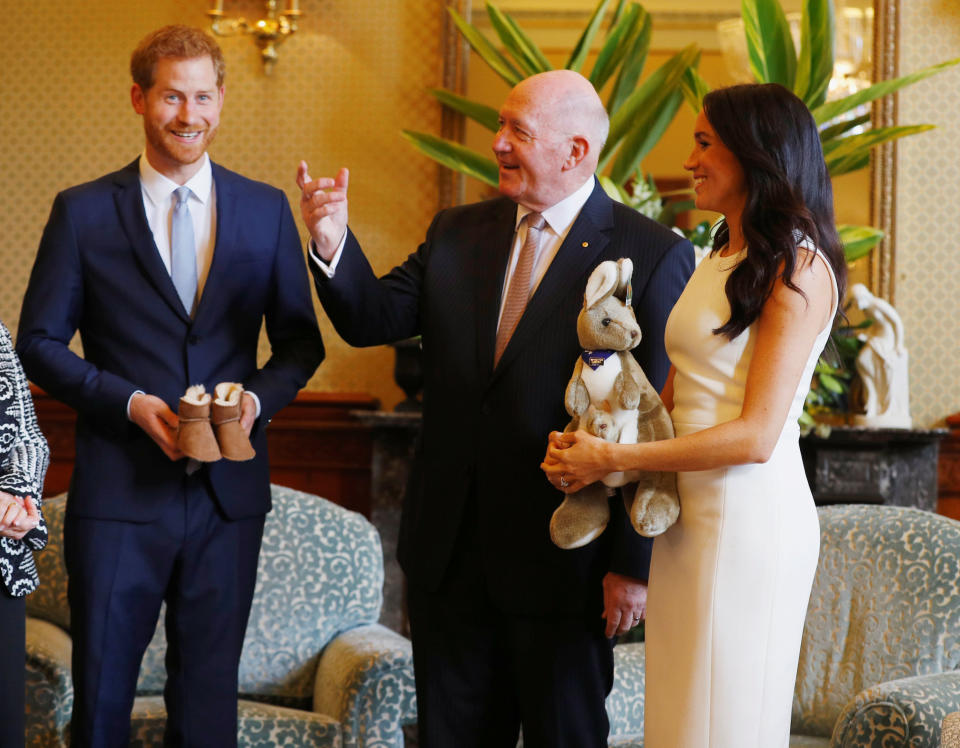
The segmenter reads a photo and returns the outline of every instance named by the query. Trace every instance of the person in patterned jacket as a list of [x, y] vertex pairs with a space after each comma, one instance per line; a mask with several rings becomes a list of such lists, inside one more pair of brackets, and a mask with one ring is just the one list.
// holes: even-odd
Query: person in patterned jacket
[[23, 745], [25, 704], [25, 596], [37, 588], [39, 582], [32, 551], [43, 549], [47, 541], [47, 529], [40, 513], [43, 484], [49, 458], [48, 445], [39, 428], [25, 374], [15, 353], [9, 331], [0, 322], [0, 574], [2, 581], [0, 592], [0, 698], [0, 746]]

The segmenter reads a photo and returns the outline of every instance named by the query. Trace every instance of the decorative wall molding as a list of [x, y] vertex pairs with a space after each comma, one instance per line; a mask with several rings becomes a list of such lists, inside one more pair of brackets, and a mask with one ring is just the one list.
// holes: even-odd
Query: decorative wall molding
[[[679, 49], [691, 43], [697, 43], [705, 53], [719, 53], [720, 49], [716, 26], [721, 21], [737, 16], [737, 11], [650, 10], [653, 32], [652, 49]], [[569, 48], [586, 25], [591, 15], [588, 10], [548, 10], [516, 9], [508, 12], [527, 31], [537, 44], [546, 51]], [[496, 38], [484, 7], [477, 7], [470, 13], [471, 22], [484, 32]], [[602, 42], [602, 34], [594, 44], [599, 47]]]

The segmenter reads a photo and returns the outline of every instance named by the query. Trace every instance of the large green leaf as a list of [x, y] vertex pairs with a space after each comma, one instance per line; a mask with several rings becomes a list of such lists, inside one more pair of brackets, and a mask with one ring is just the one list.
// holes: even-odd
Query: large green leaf
[[686, 70], [681, 81], [681, 89], [685, 100], [695, 112], [699, 112], [702, 108], [702, 101], [704, 96], [711, 90], [709, 84], [707, 84], [699, 74], [696, 68], [699, 63], [700, 56], [698, 52], [696, 60], [693, 65]]
[[662, 223], [672, 228], [676, 225], [676, 219], [679, 214], [695, 209], [695, 201], [691, 200], [677, 200], [673, 201], [667, 201], [664, 206], [663, 210], [657, 218], [658, 222]]
[[429, 92], [444, 105], [466, 116], [491, 131], [496, 132], [499, 128], [499, 115], [498, 111], [484, 104], [466, 98], [445, 89], [428, 88]]
[[825, 128], [820, 131], [820, 138], [825, 148], [829, 147], [832, 141], [840, 137], [850, 130], [860, 126], [869, 124], [872, 118], [871, 114], [866, 114], [861, 116], [839, 121], [835, 124]]
[[600, 0], [580, 38], [576, 44], [565, 67], [571, 70], [580, 71], [587, 56], [594, 39], [599, 29], [610, 0]]
[[848, 111], [866, 103], [870, 102], [931, 76], [960, 63], [960, 57], [922, 69], [914, 73], [894, 79], [877, 83], [863, 90], [838, 100], [825, 103], [812, 111], [817, 124], [821, 125]]
[[626, 203], [626, 196], [622, 187], [614, 182], [608, 177], [604, 175], [598, 175], [598, 181], [600, 182], [601, 186], [610, 198], [621, 203]]
[[607, 103], [607, 111], [611, 116], [616, 113], [634, 90], [643, 70], [649, 49], [652, 32], [652, 21], [646, 10], [639, 6], [639, 30], [621, 67]]
[[805, 0], [802, 13], [801, 42], [794, 91], [811, 109], [823, 103], [826, 98], [828, 86], [833, 73], [835, 26], [833, 0]]
[[519, 26], [513, 17], [505, 13], [504, 17], [516, 36], [520, 39], [524, 46], [533, 57], [539, 66], [543, 71], [552, 70], [553, 66], [539, 48]]
[[610, 15], [610, 19], [608, 29], [608, 34], [612, 32], [613, 29], [620, 20], [623, 9], [626, 3], [626, 0], [618, 0], [617, 5], [613, 12]]
[[617, 150], [617, 158], [612, 167], [610, 175], [615, 182], [623, 184], [635, 173], [642, 160], [659, 140], [666, 129], [673, 120], [680, 105], [683, 101], [683, 95], [676, 84], [666, 99], [656, 107], [644, 113], [624, 139], [622, 146]]
[[884, 232], [870, 226], [838, 225], [837, 229], [842, 243], [846, 261], [852, 262], [868, 254], [884, 238]]
[[[656, 120], [660, 110], [679, 88], [685, 71], [689, 68], [699, 53], [695, 44], [691, 44], [671, 58], [649, 76], [626, 100], [611, 118], [609, 136], [600, 157], [600, 170], [604, 166], [623, 139], [636, 130], [649, 128]], [[631, 177], [632, 169], [621, 175], [624, 179]], [[613, 175], [614, 181], [622, 181]]]
[[537, 46], [520, 28], [512, 18], [491, 4], [487, 3], [487, 11], [492, 25], [504, 46], [528, 76], [551, 70], [552, 66]]
[[933, 129], [934, 125], [911, 125], [871, 129], [865, 133], [837, 139], [831, 143], [825, 155], [826, 164], [830, 175], [834, 177], [862, 168], [868, 164], [870, 151], [880, 144], [904, 137]]
[[640, 8], [635, 4], [631, 4], [615, 27], [611, 30], [599, 52], [589, 78], [595, 89], [600, 91], [626, 56], [632, 45], [634, 39], [640, 30]]
[[509, 86], [513, 87], [522, 80], [524, 76], [503, 56], [483, 34], [461, 17], [453, 7], [448, 7], [448, 11], [461, 33], [470, 45], [491, 69], [499, 75]]
[[421, 152], [444, 166], [477, 179], [489, 185], [496, 187], [498, 183], [498, 168], [496, 162], [460, 144], [431, 135], [407, 130], [403, 130], [401, 134]]
[[870, 149], [864, 150], [834, 159], [829, 158], [826, 160], [828, 171], [831, 177], [835, 177], [861, 170], [867, 168], [870, 163]]
[[792, 90], [795, 82], [797, 61], [795, 49], [787, 20], [778, 0], [742, 0], [741, 4], [750, 66], [751, 70], [758, 81], [778, 83]]

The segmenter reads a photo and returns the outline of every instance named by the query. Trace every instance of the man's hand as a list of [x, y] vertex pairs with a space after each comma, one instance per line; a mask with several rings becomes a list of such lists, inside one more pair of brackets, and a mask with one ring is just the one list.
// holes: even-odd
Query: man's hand
[[134, 395], [130, 402], [130, 418], [136, 424], [160, 447], [170, 460], [175, 461], [185, 456], [179, 449], [177, 445], [177, 435], [178, 417], [161, 398], [151, 395], [139, 393]]
[[40, 518], [38, 510], [31, 496], [23, 500], [5, 492], [0, 492], [0, 536], [13, 539], [20, 540], [32, 529], [38, 526]]
[[248, 393], [244, 391], [241, 401], [241, 409], [240, 424], [249, 438], [256, 418], [256, 414], [257, 408], [255, 399]]
[[304, 222], [312, 237], [319, 255], [324, 262], [331, 262], [347, 228], [348, 212], [347, 194], [349, 178], [349, 171], [345, 168], [341, 168], [335, 179], [322, 177], [311, 181], [306, 162], [301, 160], [298, 170], [296, 182], [302, 193], [301, 202], [301, 211]]
[[603, 579], [604, 607], [603, 617], [606, 621], [605, 635], [610, 638], [615, 635], [625, 633], [646, 617], [647, 584], [639, 580], [612, 572], [608, 572]]

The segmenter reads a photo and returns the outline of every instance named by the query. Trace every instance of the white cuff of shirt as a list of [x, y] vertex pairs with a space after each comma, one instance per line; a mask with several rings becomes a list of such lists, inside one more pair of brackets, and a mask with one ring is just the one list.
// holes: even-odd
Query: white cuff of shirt
[[244, 393], [250, 395], [254, 399], [256, 407], [256, 412], [255, 417], [259, 419], [261, 412], [261, 403], [258, 396], [253, 392], [249, 390], [244, 389]]
[[127, 403], [126, 408], [126, 413], [128, 420], [132, 420], [131, 417], [131, 413], [130, 409], [132, 400], [135, 395], [140, 394], [145, 394], [145, 392], [141, 390], [135, 390], [130, 396]]
[[334, 255], [328, 263], [321, 259], [317, 251], [314, 240], [311, 237], [308, 247], [308, 255], [310, 259], [314, 264], [329, 279], [333, 278], [346, 241], [347, 232], [345, 232], [339, 243], [336, 251]]
[[[249, 394], [254, 399], [256, 407], [256, 418], [259, 418], [261, 411], [261, 403], [258, 396], [253, 392], [248, 390], [244, 390], [244, 393]], [[132, 420], [131, 415], [130, 408], [133, 397], [139, 394], [146, 394], [141, 390], [135, 390], [128, 399], [126, 410], [128, 420]]]

